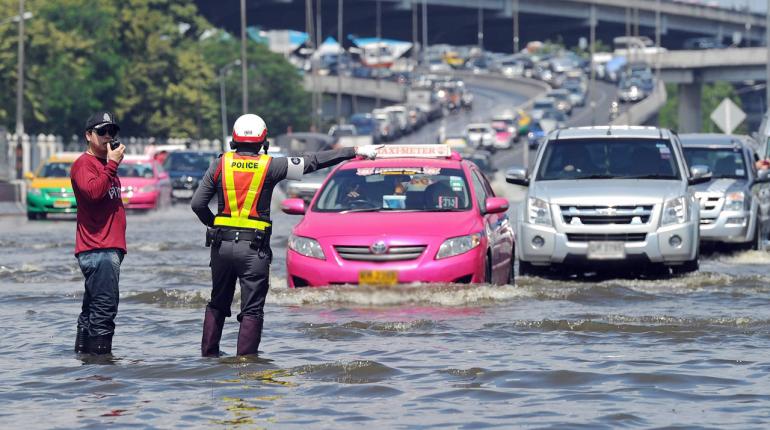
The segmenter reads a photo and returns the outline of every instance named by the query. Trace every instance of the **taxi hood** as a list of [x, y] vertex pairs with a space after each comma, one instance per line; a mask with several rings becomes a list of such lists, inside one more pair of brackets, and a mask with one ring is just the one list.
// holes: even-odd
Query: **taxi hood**
[[474, 209], [460, 212], [384, 212], [336, 213], [309, 212], [295, 228], [294, 234], [311, 238], [344, 237], [399, 236], [404, 237], [451, 237], [460, 236], [483, 230], [482, 219]]
[[686, 193], [686, 182], [679, 180], [625, 179], [586, 179], [582, 180], [559, 180], [537, 181], [530, 185], [528, 196], [540, 198], [554, 204], [589, 205], [613, 204], [618, 205], [649, 204], [662, 203], [664, 200], [681, 196]]
[[64, 177], [62, 178], [36, 178], [31, 182], [30, 187], [43, 189], [44, 188], [64, 188], [71, 189], [72, 187], [71, 179], [68, 177]]

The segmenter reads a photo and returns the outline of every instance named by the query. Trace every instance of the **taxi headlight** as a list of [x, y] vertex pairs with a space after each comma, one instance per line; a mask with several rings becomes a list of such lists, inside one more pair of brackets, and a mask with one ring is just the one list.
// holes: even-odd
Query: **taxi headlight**
[[29, 187], [28, 192], [31, 195], [38, 196], [42, 196], [42, 192], [40, 188], [30, 188]]
[[289, 236], [288, 244], [288, 248], [304, 256], [325, 260], [325, 256], [318, 241], [313, 239], [294, 235], [293, 234]]
[[726, 199], [725, 198], [724, 210], [729, 211], [740, 211], [744, 209], [745, 205], [745, 194], [742, 192], [734, 192], [727, 194]]
[[687, 200], [688, 199], [684, 196], [671, 199], [666, 201], [663, 206], [663, 211], [660, 225], [679, 224], [687, 222], [689, 218]]
[[551, 226], [552, 222], [548, 205], [544, 200], [538, 198], [530, 197], [528, 200], [528, 222], [531, 224], [538, 224]]
[[481, 233], [474, 233], [474, 234], [458, 237], [447, 239], [442, 243], [436, 256], [436, 259], [441, 259], [463, 254], [480, 245], [481, 241]]

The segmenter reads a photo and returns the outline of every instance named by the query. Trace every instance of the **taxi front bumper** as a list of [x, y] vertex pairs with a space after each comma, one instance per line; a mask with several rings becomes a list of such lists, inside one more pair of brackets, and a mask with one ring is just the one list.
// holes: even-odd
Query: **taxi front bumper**
[[520, 224], [518, 239], [516, 245], [520, 260], [539, 265], [546, 265], [568, 261], [588, 261], [589, 242], [613, 240], [622, 241], [626, 258], [594, 261], [633, 261], [641, 259], [654, 263], [679, 264], [696, 258], [699, 244], [698, 226], [692, 222], [661, 227], [655, 231], [643, 233], [626, 233], [616, 230], [606, 235], [586, 233], [567, 233], [556, 231], [553, 227], [524, 223]]
[[52, 196], [45, 192], [36, 193], [30, 192], [27, 195], [27, 212], [32, 213], [77, 213], [77, 204], [74, 196], [66, 196], [62, 197], [56, 196]]
[[288, 284], [290, 288], [346, 284], [359, 285], [359, 274], [363, 271], [395, 271], [397, 275], [397, 283], [404, 284], [416, 282], [439, 283], [484, 283], [484, 264], [485, 254], [483, 246], [479, 246], [463, 254], [438, 260], [434, 259], [435, 251], [428, 247], [418, 259], [395, 262], [373, 262], [345, 260], [336, 253], [326, 256], [326, 261], [304, 256], [292, 250], [287, 250], [287, 266]]

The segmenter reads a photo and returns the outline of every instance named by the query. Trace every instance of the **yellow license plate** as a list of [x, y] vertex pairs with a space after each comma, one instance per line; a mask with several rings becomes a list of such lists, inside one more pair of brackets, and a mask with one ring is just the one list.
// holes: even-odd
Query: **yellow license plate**
[[122, 200], [123, 204], [128, 204], [130, 199], [128, 198], [130, 197], [122, 197]]
[[359, 285], [382, 285], [391, 286], [397, 284], [397, 272], [390, 270], [367, 270], [359, 272]]
[[72, 205], [70, 201], [69, 200], [65, 200], [61, 199], [63, 200], [55, 200], [53, 204], [54, 209], [55, 208], [70, 208]]

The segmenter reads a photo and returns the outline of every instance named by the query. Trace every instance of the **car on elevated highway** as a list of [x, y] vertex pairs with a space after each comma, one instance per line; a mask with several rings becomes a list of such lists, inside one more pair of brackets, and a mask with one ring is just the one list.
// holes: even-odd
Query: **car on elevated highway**
[[304, 214], [304, 218], [294, 227], [288, 242], [286, 262], [289, 288], [343, 284], [396, 284], [421, 282], [474, 284], [479, 283], [503, 284], [512, 283], [513, 231], [507, 215], [508, 201], [495, 195], [487, 179], [475, 164], [463, 159], [447, 145], [391, 145], [378, 149], [379, 155], [376, 160], [355, 159], [341, 164], [331, 173], [308, 207], [301, 199], [285, 199], [281, 205], [283, 211], [290, 214]]
[[551, 132], [538, 151], [531, 176], [523, 167], [510, 169], [506, 174], [506, 182], [528, 187], [524, 201], [516, 222], [517, 251], [520, 275], [541, 275], [550, 273], [551, 269], [576, 267], [604, 270], [625, 265], [636, 269], [649, 268], [655, 273], [686, 273], [698, 270], [700, 212], [698, 203], [690, 186], [708, 181], [708, 166], [694, 166], [688, 171], [678, 136], [668, 130], [651, 127], [601, 127], [565, 128]]
[[767, 170], [756, 170], [755, 165], [754, 148], [757, 144], [748, 136], [716, 134], [682, 134], [680, 137], [688, 165], [706, 165], [711, 172], [711, 181], [693, 187], [700, 204], [700, 233], [702, 242], [723, 243], [736, 245], [757, 250], [763, 249], [765, 240], [770, 232], [770, 180]]

